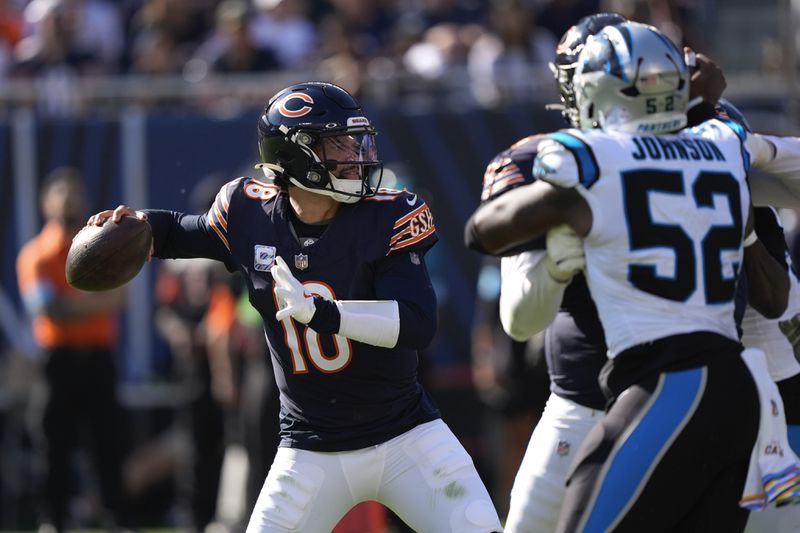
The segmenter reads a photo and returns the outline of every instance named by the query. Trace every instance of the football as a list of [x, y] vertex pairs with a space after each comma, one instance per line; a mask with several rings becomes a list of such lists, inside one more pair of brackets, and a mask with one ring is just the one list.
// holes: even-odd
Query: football
[[135, 277], [149, 257], [152, 240], [152, 232], [148, 222], [127, 216], [121, 219], [119, 223], [114, 223], [110, 218], [101, 226], [85, 226], [73, 239], [66, 262], [66, 279], [71, 286], [85, 291], [102, 291], [120, 287]]

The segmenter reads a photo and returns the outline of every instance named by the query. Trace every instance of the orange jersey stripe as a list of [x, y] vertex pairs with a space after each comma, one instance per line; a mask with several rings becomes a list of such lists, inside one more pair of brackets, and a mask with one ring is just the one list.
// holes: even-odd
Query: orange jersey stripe
[[230, 251], [230, 246], [228, 241], [219, 228], [215, 225], [213, 220], [209, 217], [209, 223], [212, 229], [216, 232], [220, 239], [228, 250]]
[[417, 236], [395, 244], [391, 246], [389, 251], [387, 254], [392, 252], [406, 247], [416, 243], [431, 235], [435, 231], [435, 227], [431, 226], [428, 230]]
[[390, 240], [390, 245], [392, 244], [408, 233], [411, 233], [411, 229], [412, 228], [408, 227], [407, 228], [399, 232], [393, 236]]
[[392, 229], [396, 229], [409, 220], [418, 214], [422, 211], [428, 209], [427, 204], [423, 202], [421, 206], [410, 212], [401, 218], [396, 221]]
[[228, 225], [226, 219], [220, 211], [216, 204], [214, 206], [214, 213], [215, 211], [217, 221], [219, 222], [223, 229], [227, 230]]

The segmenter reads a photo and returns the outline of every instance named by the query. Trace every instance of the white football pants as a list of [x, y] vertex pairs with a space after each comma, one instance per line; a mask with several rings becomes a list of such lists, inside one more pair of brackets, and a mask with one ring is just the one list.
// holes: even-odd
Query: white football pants
[[510, 507], [505, 529], [505, 533], [549, 533], [555, 531], [566, 488], [566, 479], [574, 457], [590, 431], [603, 415], [603, 411], [590, 409], [551, 393], [540, 419], [534, 430], [514, 482], [511, 494]]
[[487, 490], [478, 475], [471, 458], [445, 423], [440, 419], [421, 425], [387, 442], [365, 449], [343, 452], [318, 452], [289, 448], [279, 448], [249, 521], [246, 533], [320, 533], [329, 532], [352, 507], [363, 501], [374, 500], [383, 504], [394, 512], [415, 531], [421, 533], [489, 533], [502, 531], [500, 521]]

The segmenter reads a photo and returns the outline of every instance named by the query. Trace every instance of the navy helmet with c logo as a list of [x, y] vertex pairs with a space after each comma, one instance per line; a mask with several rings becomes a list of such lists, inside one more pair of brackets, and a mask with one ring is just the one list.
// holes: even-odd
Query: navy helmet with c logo
[[[313, 192], [330, 196], [339, 202], [352, 203], [375, 194], [381, 180], [383, 165], [378, 158], [375, 137], [377, 133], [355, 98], [340, 86], [323, 82], [305, 82], [285, 88], [271, 98], [258, 122], [258, 142], [262, 168], [266, 176], [283, 187], [296, 186]], [[346, 168], [349, 179], [340, 176], [339, 171]]]

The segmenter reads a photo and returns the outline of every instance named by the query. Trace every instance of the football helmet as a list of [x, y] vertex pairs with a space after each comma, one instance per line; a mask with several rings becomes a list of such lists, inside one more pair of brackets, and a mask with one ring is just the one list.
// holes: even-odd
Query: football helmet
[[562, 115], [572, 127], [579, 127], [578, 111], [575, 101], [575, 93], [573, 83], [573, 78], [577, 64], [579, 54], [583, 49], [587, 39], [608, 26], [627, 22], [627, 18], [615, 13], [598, 13], [582, 18], [561, 37], [556, 49], [556, 57], [554, 62], [549, 64], [550, 68], [556, 79], [560, 98], [562, 105]]
[[753, 131], [748, 121], [742, 112], [733, 104], [728, 100], [724, 98], [720, 98], [716, 105], [717, 116], [730, 118], [732, 120], [738, 123], [749, 132]]
[[682, 52], [662, 33], [652, 26], [633, 22], [625, 22], [612, 26], [608, 26], [589, 38], [579, 56], [573, 80], [580, 127], [585, 128], [600, 127], [604, 129], [643, 134], [655, 134], [675, 131], [685, 126], [689, 91], [689, 74]]
[[352, 203], [375, 194], [382, 178], [383, 164], [378, 158], [375, 141], [376, 131], [353, 96], [343, 89], [333, 84], [321, 82], [304, 82], [284, 89], [271, 98], [258, 122], [258, 141], [261, 164], [256, 166], [263, 170], [266, 177], [284, 187], [293, 185], [309, 191], [329, 196], [338, 202]]

